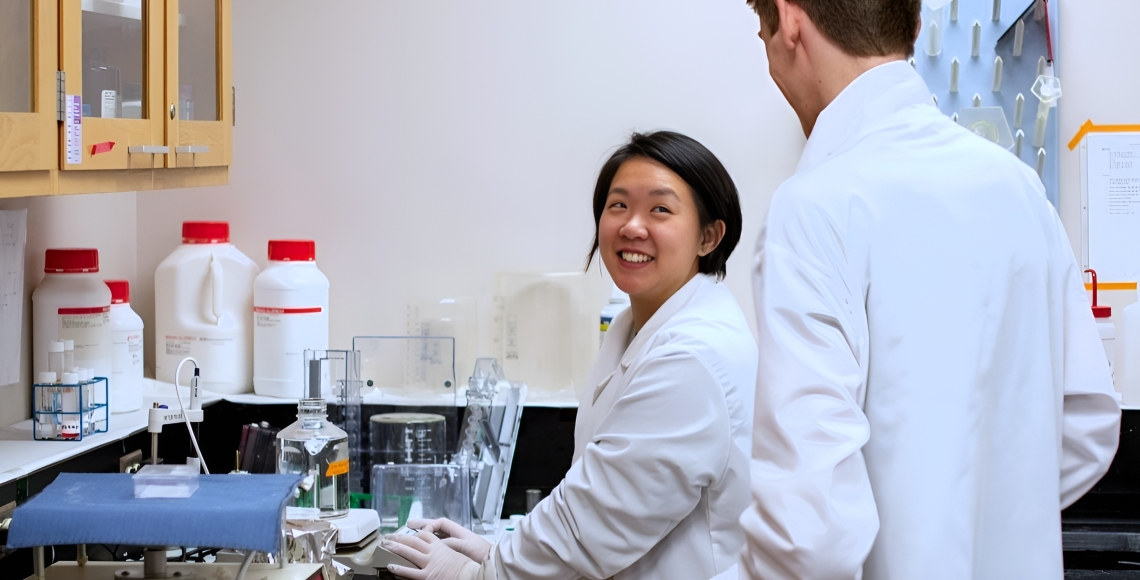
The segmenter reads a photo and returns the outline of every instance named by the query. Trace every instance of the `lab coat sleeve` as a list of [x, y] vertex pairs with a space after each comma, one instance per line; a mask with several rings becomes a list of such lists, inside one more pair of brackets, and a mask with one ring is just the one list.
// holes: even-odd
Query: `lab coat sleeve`
[[625, 372], [633, 375], [564, 479], [516, 528], [496, 545], [484, 567], [494, 567], [498, 578], [505, 580], [532, 579], [609, 578], [639, 560], [697, 506], [705, 487], [725, 472], [733, 445], [725, 396], [715, 376], [696, 355], [681, 348], [666, 345], [655, 349]]
[[869, 438], [869, 423], [862, 409], [865, 386], [866, 319], [861, 281], [846, 277], [849, 248], [844, 247], [845, 234], [823, 210], [806, 201], [777, 193], [771, 205], [767, 226], [758, 241], [753, 282], [758, 322], [760, 357], [755, 408], [752, 472], [752, 504], [740, 518], [747, 536], [741, 575], [755, 579], [858, 578], [878, 532], [879, 520], [862, 449]]
[[[1060, 485], [1062, 508], [1069, 506], [1095, 485], [1107, 471], [1116, 452], [1120, 432], [1121, 410], [1114, 391], [1104, 351], [1097, 334], [1080, 270], [1073, 257], [1071, 267], [1067, 270], [1064, 360], [1063, 428]], [[1062, 230], [1061, 235], [1065, 250], [1070, 248]]]

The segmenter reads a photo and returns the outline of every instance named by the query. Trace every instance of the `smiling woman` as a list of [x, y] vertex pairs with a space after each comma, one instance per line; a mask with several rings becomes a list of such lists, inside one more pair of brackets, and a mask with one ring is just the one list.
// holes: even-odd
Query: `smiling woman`
[[602, 168], [596, 185], [593, 203], [596, 235], [586, 266], [597, 251], [617, 286], [630, 295], [635, 331], [640, 328], [669, 297], [699, 272], [724, 278], [726, 261], [739, 239], [741, 218], [736, 189], [728, 173], [712, 153], [695, 140], [677, 133], [661, 131], [646, 135], [635, 134], [627, 145], [618, 150]]
[[709, 578], [734, 567], [744, 537], [736, 521], [749, 499], [748, 478], [753, 390], [757, 365], [757, 347], [738, 303], [718, 279], [725, 275], [725, 263], [740, 237], [741, 213], [734, 183], [716, 157], [692, 138], [666, 131], [635, 135], [612, 155], [600, 171], [593, 200], [596, 229], [591, 258], [596, 250], [617, 286], [630, 295], [632, 307], [614, 316], [579, 402], [572, 465], [562, 481], [495, 546], [448, 520], [408, 522], [422, 531], [416, 536], [392, 537], [387, 547], [420, 568], [390, 567], [399, 577], [430, 580], [438, 578], [527, 579], [574, 577], [631, 579]]

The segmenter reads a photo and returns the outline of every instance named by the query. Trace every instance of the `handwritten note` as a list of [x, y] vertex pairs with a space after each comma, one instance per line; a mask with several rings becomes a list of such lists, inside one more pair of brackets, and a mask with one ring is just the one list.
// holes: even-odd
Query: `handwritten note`
[[1090, 133], [1087, 138], [1084, 172], [1087, 201], [1087, 266], [1097, 270], [1099, 279], [1106, 281], [1140, 281], [1140, 133]]
[[24, 257], [25, 253], [27, 209], [0, 211], [0, 386], [19, 382], [24, 276]]

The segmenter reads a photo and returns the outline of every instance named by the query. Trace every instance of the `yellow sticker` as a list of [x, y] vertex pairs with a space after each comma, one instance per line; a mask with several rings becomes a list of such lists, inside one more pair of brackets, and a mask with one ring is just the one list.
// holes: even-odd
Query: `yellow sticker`
[[344, 459], [329, 463], [326, 472], [326, 477], [331, 477], [333, 476], [347, 474], [349, 470], [349, 459]]

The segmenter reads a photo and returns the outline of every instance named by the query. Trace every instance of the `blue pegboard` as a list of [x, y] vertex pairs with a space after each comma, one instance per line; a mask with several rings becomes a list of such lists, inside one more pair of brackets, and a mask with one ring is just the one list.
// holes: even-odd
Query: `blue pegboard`
[[[960, 115], [962, 109], [974, 107], [974, 96], [978, 96], [982, 107], [1002, 107], [1013, 136], [1020, 128], [1025, 134], [1019, 157], [1032, 168], [1038, 169], [1038, 148], [1034, 146], [1039, 99], [1031, 91], [1038, 76], [1039, 58], [1050, 58], [1049, 43], [1055, 56], [1058, 47], [1057, 0], [954, 0], [943, 6], [937, 34], [931, 18], [937, 18], [937, 12], [925, 9], [946, 0], [924, 0], [923, 27], [916, 44], [912, 63], [931, 89], [941, 111], [949, 116]], [[1041, 148], [1046, 152], [1040, 173], [1049, 201], [1057, 206], [1059, 158], [1058, 108], [1063, 99], [1049, 110]], [[1024, 31], [1020, 57], [1013, 54], [1016, 23], [1024, 20]], [[1002, 58], [1000, 91], [994, 91], [995, 57]], [[952, 62], [956, 57], [959, 63], [956, 93], [950, 90]], [[1020, 126], [1015, 120], [1016, 98], [1019, 93], [1024, 96]], [[974, 22], [980, 25], [977, 56], [973, 55]], [[1052, 61], [1053, 75], [1060, 77], [1059, 62]], [[940, 49], [935, 56], [927, 53], [936, 45]], [[940, 37], [940, 42], [931, 43], [935, 36]]]

